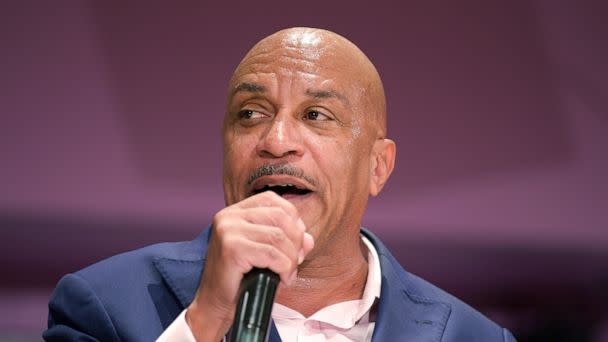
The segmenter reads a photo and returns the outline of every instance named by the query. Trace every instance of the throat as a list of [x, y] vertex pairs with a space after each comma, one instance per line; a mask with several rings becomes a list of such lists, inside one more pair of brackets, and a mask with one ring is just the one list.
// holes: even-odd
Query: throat
[[359, 260], [364, 262], [351, 264], [350, 270], [334, 274], [330, 274], [323, 272], [316, 277], [313, 270], [300, 270], [297, 279], [289, 286], [280, 285], [278, 290], [276, 299], [278, 303], [297, 311], [306, 317], [310, 316], [316, 312], [328, 306], [338, 303], [353, 300], [361, 299], [364, 292], [367, 279], [368, 269], [368, 264], [363, 260]]

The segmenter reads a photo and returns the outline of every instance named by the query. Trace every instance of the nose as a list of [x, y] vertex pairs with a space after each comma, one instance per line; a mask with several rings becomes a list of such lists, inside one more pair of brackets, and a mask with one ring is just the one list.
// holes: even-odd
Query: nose
[[301, 156], [303, 152], [302, 139], [297, 122], [286, 116], [284, 116], [279, 113], [275, 116], [261, 136], [256, 149], [259, 156], [266, 158], [283, 158], [289, 156]]

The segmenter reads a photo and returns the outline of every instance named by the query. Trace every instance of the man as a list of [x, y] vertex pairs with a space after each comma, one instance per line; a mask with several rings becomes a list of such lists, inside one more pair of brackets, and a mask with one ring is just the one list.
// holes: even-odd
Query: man
[[270, 339], [289, 341], [514, 341], [512, 335], [460, 301], [402, 269], [378, 239], [359, 226], [369, 197], [379, 194], [393, 169], [396, 149], [394, 142], [386, 138], [386, 118], [383, 86], [375, 67], [355, 45], [337, 34], [323, 30], [304, 28], [292, 28], [275, 33], [256, 44], [237, 67], [230, 82], [227, 109], [223, 126], [224, 160], [223, 185], [227, 207], [214, 216], [212, 227], [192, 242], [156, 245], [114, 257], [63, 278], [59, 283], [49, 304], [49, 328], [43, 335], [48, 340], [151, 341], [160, 336], [159, 340], [220, 341], [228, 331], [234, 317], [239, 285], [244, 274], [254, 267], [267, 268], [277, 273], [281, 280], [274, 308]]

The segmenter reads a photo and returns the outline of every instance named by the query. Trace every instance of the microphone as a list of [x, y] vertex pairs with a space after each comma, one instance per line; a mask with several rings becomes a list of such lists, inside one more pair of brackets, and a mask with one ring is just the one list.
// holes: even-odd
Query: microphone
[[230, 342], [265, 342], [267, 336], [271, 313], [277, 287], [280, 279], [278, 275], [268, 269], [253, 268], [252, 270], [245, 274], [240, 286], [240, 296], [235, 313], [235, 317], [230, 336]]

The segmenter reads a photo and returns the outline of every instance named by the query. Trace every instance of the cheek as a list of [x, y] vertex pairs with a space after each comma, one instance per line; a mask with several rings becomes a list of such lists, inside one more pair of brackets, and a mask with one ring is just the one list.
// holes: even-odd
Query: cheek
[[223, 168], [224, 168], [224, 182], [236, 186], [242, 182], [242, 178], [247, 176], [246, 174], [249, 166], [245, 164], [247, 160], [252, 160], [251, 155], [254, 151], [251, 150], [255, 148], [255, 143], [251, 137], [245, 136], [233, 135], [225, 138], [224, 143]]
[[252, 160], [251, 155], [251, 149], [255, 148], [255, 144], [250, 137], [239, 135], [232, 135], [224, 137], [223, 172], [223, 182], [226, 205], [231, 205], [244, 199], [245, 195], [242, 191], [242, 186], [248, 176], [251, 169], [250, 165], [245, 164], [247, 161]]
[[238, 165], [243, 163], [244, 157], [250, 157], [253, 149], [255, 149], [257, 139], [251, 135], [232, 135], [224, 140], [224, 157], [227, 162], [233, 165]]
[[325, 176], [329, 187], [336, 187], [338, 192], [343, 192], [344, 184], [348, 184], [354, 180], [361, 167], [361, 159], [356, 152], [356, 144], [349, 143], [347, 139], [331, 139], [315, 137], [307, 138], [310, 149], [313, 150], [320, 170]]
[[350, 193], [355, 192], [360, 192], [367, 193], [367, 187], [370, 175], [369, 158], [370, 151], [360, 140], [355, 139], [350, 143], [344, 145], [338, 154], [342, 157], [336, 157], [336, 160], [339, 160], [339, 165], [337, 165], [343, 181], [342, 183], [346, 182], [346, 186], [350, 188]]

